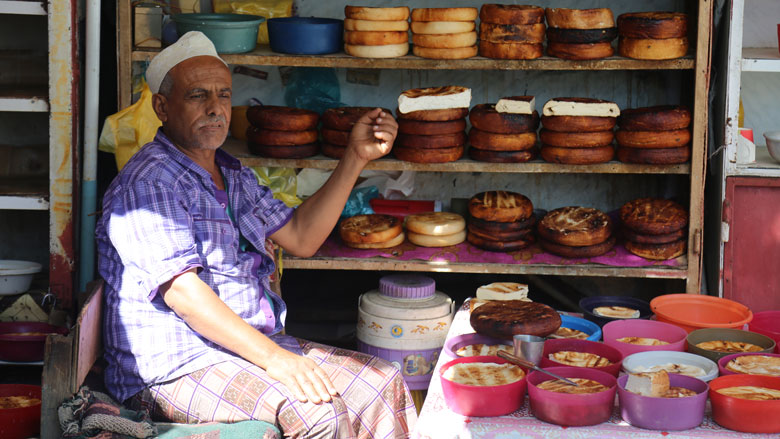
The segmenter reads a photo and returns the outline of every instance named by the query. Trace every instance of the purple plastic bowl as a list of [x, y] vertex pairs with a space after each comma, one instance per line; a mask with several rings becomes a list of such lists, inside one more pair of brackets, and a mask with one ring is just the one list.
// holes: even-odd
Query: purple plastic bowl
[[776, 344], [775, 352], [780, 353], [780, 311], [775, 310], [771, 311], [763, 311], [754, 314], [753, 319], [748, 324], [748, 330], [765, 335], [775, 340]]
[[653, 430], [684, 430], [693, 428], [701, 424], [704, 414], [709, 388], [706, 382], [696, 378], [677, 374], [669, 374], [670, 386], [675, 387], [682, 387], [695, 391], [696, 395], [688, 397], [674, 398], [648, 397], [630, 392], [625, 389], [629, 375], [619, 376], [617, 390], [621, 415], [624, 420], [633, 426]]
[[728, 362], [737, 357], [747, 355], [756, 355], [765, 356], [780, 357], [780, 354], [772, 353], [750, 352], [744, 352], [742, 353], [737, 353], [728, 355], [723, 357], [717, 361], [719, 372], [719, 376], [731, 375], [739, 373], [726, 369]]
[[[625, 356], [640, 352], [649, 351], [685, 351], [687, 332], [683, 329], [677, 326], [667, 323], [650, 320], [633, 319], [635, 320], [618, 320], [607, 323], [602, 328], [604, 343], [617, 349]], [[659, 340], [668, 342], [668, 345], [648, 346], [636, 345], [617, 341], [618, 338], [626, 337], [628, 336], [654, 338]]]
[[459, 358], [460, 356], [456, 354], [457, 350], [468, 345], [479, 344], [496, 345], [501, 344], [513, 347], [512, 341], [494, 338], [474, 333], [470, 333], [468, 334], [463, 334], [452, 338], [446, 341], [443, 347], [444, 353], [451, 358]]
[[614, 376], [608, 373], [589, 368], [571, 367], [550, 367], [544, 369], [566, 378], [583, 378], [596, 381], [609, 388], [605, 391], [588, 394], [568, 394], [539, 389], [536, 385], [554, 378], [540, 372], [534, 371], [526, 377], [531, 411], [536, 418], [549, 423], [566, 426], [582, 426], [599, 424], [608, 420], [611, 416], [613, 408], [616, 389], [616, 380]]
[[608, 359], [612, 364], [606, 366], [591, 368], [576, 368], [579, 369], [591, 369], [605, 372], [617, 377], [621, 368], [623, 355], [619, 350], [603, 343], [585, 340], [571, 339], [552, 339], [545, 341], [543, 356], [539, 364], [541, 368], [554, 367], [570, 367], [572, 366], [549, 359], [550, 354], [561, 351], [571, 351], [592, 353]]

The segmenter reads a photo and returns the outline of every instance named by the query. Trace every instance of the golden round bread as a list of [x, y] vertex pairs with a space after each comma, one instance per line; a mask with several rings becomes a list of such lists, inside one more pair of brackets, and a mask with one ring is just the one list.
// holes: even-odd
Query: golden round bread
[[409, 23], [406, 19], [402, 20], [390, 20], [386, 21], [370, 20], [364, 20], [345, 18], [344, 21], [344, 31], [381, 31], [379, 32], [387, 31], [400, 31], [404, 32], [409, 30]]
[[520, 367], [510, 363], [502, 363], [504, 364], [481, 362], [465, 362], [454, 364], [446, 369], [442, 374], [442, 378], [462, 385], [471, 386], [501, 386], [513, 383], [521, 380], [526, 374]]
[[418, 246], [425, 247], [445, 247], [459, 244], [466, 240], [466, 229], [447, 235], [431, 235], [421, 234], [409, 231], [407, 231], [407, 239], [412, 243]]
[[614, 134], [612, 130], [593, 132], [563, 132], [551, 131], [546, 129], [542, 129], [539, 134], [539, 138], [543, 144], [552, 146], [573, 148], [594, 147], [611, 145], [614, 138]]
[[534, 227], [537, 220], [535, 215], [532, 215], [525, 219], [511, 222], [502, 222], [485, 220], [472, 216], [469, 218], [468, 223], [477, 227], [482, 230], [499, 235], [506, 232], [512, 232], [525, 231]]
[[[340, 107], [336, 108], [330, 108], [325, 110], [322, 115], [322, 125], [327, 128], [342, 131], [350, 131], [358, 120], [366, 113], [373, 110], [378, 107]], [[392, 113], [389, 109], [381, 108], [387, 115], [392, 115]]]
[[467, 241], [474, 246], [481, 249], [493, 252], [509, 252], [521, 250], [530, 246], [537, 240], [533, 234], [529, 234], [521, 238], [513, 240], [498, 240], [485, 238], [470, 232], [467, 232]]
[[474, 21], [434, 21], [428, 22], [416, 21], [412, 21], [410, 25], [413, 34], [454, 34], [458, 33], [471, 32], [476, 29], [476, 25]]
[[765, 349], [760, 346], [746, 342], [727, 340], [712, 340], [698, 343], [695, 345], [702, 349], [723, 352], [735, 353], [748, 352], [757, 352]]
[[581, 9], [555, 8], [546, 8], [545, 13], [548, 26], [567, 29], [599, 29], [615, 27], [615, 23], [613, 14], [611, 10], [607, 8]]
[[297, 131], [286, 131], [263, 128], [258, 128], [250, 126], [247, 130], [247, 137], [250, 142], [262, 145], [301, 145], [310, 144], [316, 142], [318, 138], [318, 134], [316, 130]]
[[344, 42], [351, 45], [384, 45], [408, 43], [408, 33], [405, 31], [344, 31]]
[[621, 36], [644, 39], [656, 39], [681, 38], [687, 36], [688, 26], [688, 19], [686, 14], [677, 12], [633, 12], [619, 15], [617, 19], [617, 25]]
[[637, 39], [620, 36], [618, 42], [618, 53], [622, 56], [635, 59], [650, 60], [664, 60], [680, 58], [687, 54], [689, 44], [687, 38], [649, 39]]
[[364, 58], [391, 58], [403, 56], [408, 53], [409, 45], [408, 43], [400, 43], [402, 44], [383, 45], [379, 46], [371, 45], [357, 45], [345, 44], [344, 49], [345, 53], [352, 56]]
[[530, 302], [519, 300], [505, 300], [497, 301], [493, 300], [477, 308], [470, 314], [470, 323], [473, 329], [479, 334], [501, 339], [510, 339], [517, 334], [525, 334], [543, 337], [557, 330], [561, 324], [561, 317], [554, 309], [547, 305], [537, 302]]
[[780, 376], [780, 357], [761, 355], [742, 355], [732, 359], [726, 364], [725, 368], [733, 372], [747, 374], [773, 376]]
[[467, 32], [452, 34], [413, 34], [412, 39], [414, 45], [429, 48], [459, 48], [476, 46], [477, 40], [477, 33], [473, 31], [471, 32]]
[[251, 142], [247, 143], [250, 153], [264, 157], [271, 158], [289, 159], [306, 158], [317, 154], [319, 150], [319, 146], [318, 143], [313, 143], [298, 145], [268, 145], [258, 144]]
[[544, 239], [539, 239], [539, 244], [544, 251], [566, 258], [573, 259], [591, 258], [603, 255], [612, 250], [616, 242], [616, 239], [613, 235], [603, 242], [597, 244], [585, 246], [570, 246], [557, 243]]
[[460, 348], [454, 353], [457, 355], [463, 357], [493, 355], [497, 355], [499, 351], [504, 351], [512, 353], [513, 349], [513, 346], [504, 344], [490, 345], [479, 343], [474, 343], [476, 344], [467, 345]]
[[611, 306], [603, 306], [595, 307], [590, 311], [597, 316], [624, 319], [631, 319], [638, 318], [642, 315], [638, 309], [621, 306], [613, 305]]
[[585, 44], [579, 44], [561, 43], [548, 41], [547, 48], [547, 55], [569, 60], [587, 60], [600, 59], [612, 56], [614, 53], [614, 49], [610, 42], [605, 42]]
[[775, 400], [780, 400], [780, 390], [772, 388], [757, 386], [735, 386], [731, 387], [727, 387], [716, 390], [717, 392], [727, 396], [735, 398], [760, 401]]
[[473, 217], [488, 221], [503, 222], [512, 222], [526, 219], [532, 216], [533, 212], [533, 203], [525, 196], [516, 192], [502, 191], [485, 191], [472, 196], [468, 203], [468, 208], [469, 214]]
[[577, 206], [568, 206], [555, 209], [547, 213], [537, 225], [537, 231], [541, 237], [551, 242], [571, 246], [589, 246], [605, 242], [612, 234], [612, 221], [609, 216], [597, 209]]
[[669, 243], [655, 244], [647, 244], [628, 241], [625, 244], [625, 248], [630, 252], [638, 256], [651, 260], [667, 260], [675, 258], [685, 254], [687, 247], [687, 238]]
[[561, 326], [558, 330], [548, 336], [549, 338], [560, 339], [568, 338], [586, 340], [590, 335], [582, 331]]
[[461, 21], [474, 21], [478, 16], [478, 12], [477, 8], [469, 7], [444, 7], [442, 8], [416, 8], [412, 10], [411, 15], [412, 21], [426, 22], [441, 21], [452, 21], [456, 22]]
[[668, 243], [687, 238], [687, 231], [685, 228], [666, 234], [644, 234], [638, 233], [624, 226], [621, 231], [626, 240], [642, 244], [659, 244]]
[[400, 160], [417, 163], [445, 163], [455, 161], [462, 157], [464, 152], [464, 146], [459, 146], [444, 148], [431, 149], [409, 148], [398, 145], [392, 149], [394, 156]]
[[688, 212], [683, 206], [671, 200], [658, 198], [639, 198], [630, 201], [621, 206], [619, 214], [620, 219], [624, 226], [638, 233], [656, 235], [671, 233], [686, 227], [688, 223]]
[[424, 110], [414, 111], [407, 113], [402, 113], [396, 109], [396, 115], [399, 120], [403, 119], [428, 122], [443, 122], [464, 119], [469, 113], [469, 108], [448, 108], [450, 109]]
[[543, 56], [543, 45], [535, 43], [495, 43], [484, 40], [480, 40], [479, 45], [479, 54], [484, 57], [496, 59], [535, 59]]
[[645, 346], [654, 346], [667, 345], [670, 343], [665, 341], [654, 338], [646, 337], [627, 336], [625, 337], [617, 338], [616, 341], [629, 344]]
[[485, 150], [474, 147], [470, 147], [468, 150], [469, 157], [473, 160], [478, 161], [496, 163], [523, 163], [533, 160], [537, 154], [537, 149], [535, 148], [518, 151], [501, 151]]
[[618, 147], [616, 153], [618, 160], [625, 163], [650, 164], [659, 165], [681, 164], [690, 160], [691, 152], [691, 147], [688, 145], [683, 147], [671, 148], [640, 148]]
[[515, 241], [528, 238], [526, 237], [533, 233], [533, 229], [529, 227], [515, 231], [509, 231], [497, 232], [483, 229], [473, 223], [468, 223], [467, 228], [468, 232], [480, 238], [489, 240], [500, 241]]
[[398, 132], [403, 134], [422, 135], [431, 135], [452, 134], [465, 131], [466, 125], [465, 119], [460, 119], [451, 121], [437, 122], [430, 122], [402, 119], [398, 119]]
[[553, 379], [544, 381], [536, 385], [537, 388], [558, 393], [573, 394], [587, 394], [596, 393], [609, 390], [608, 387], [596, 381], [583, 378], [569, 378], [570, 381], [573, 381], [579, 385], [573, 386], [559, 379]]
[[467, 136], [463, 130], [455, 133], [434, 135], [420, 135], [399, 133], [395, 140], [397, 146], [422, 149], [436, 149], [458, 147], [465, 145]]
[[671, 386], [662, 397], [667, 398], [678, 398], [694, 396], [698, 393], [690, 389], [684, 388], [683, 387]]
[[473, 107], [469, 113], [469, 120], [472, 126], [480, 130], [493, 133], [508, 134], [535, 132], [539, 123], [539, 115], [535, 110], [532, 114], [500, 113], [495, 110], [495, 104], [478, 104]]
[[275, 130], [288, 131], [300, 131], [315, 130], [319, 120], [319, 116], [316, 112], [298, 108], [281, 106], [261, 105], [256, 106], [251, 106], [247, 109], [246, 116], [252, 126], [260, 128], [267, 128]]
[[466, 225], [465, 220], [461, 215], [450, 212], [426, 212], [422, 213], [410, 214], [405, 217], [405, 224], [407, 231], [413, 232], [418, 234], [433, 235], [450, 235], [464, 230]]
[[372, 243], [387, 242], [399, 235], [402, 231], [401, 222], [394, 216], [382, 214], [368, 214], [364, 215], [358, 215], [344, 219], [339, 225], [339, 233], [343, 241], [350, 243]]
[[616, 117], [579, 116], [541, 116], [542, 127], [547, 130], [561, 132], [596, 132], [612, 130], [616, 123]]
[[473, 128], [469, 131], [469, 141], [472, 146], [481, 150], [504, 151], [523, 151], [535, 148], [537, 137], [535, 132], [531, 132], [512, 134], [503, 134], [493, 133]]
[[320, 144], [320, 149], [323, 155], [332, 158], [337, 159], [341, 159], [346, 151], [346, 147], [344, 146], [328, 144], [324, 142]]
[[553, 163], [576, 165], [605, 163], [611, 161], [615, 153], [613, 146], [606, 146], [578, 148], [559, 147], [548, 145], [542, 145], [540, 152], [541, 156], [545, 161]]
[[616, 119], [621, 130], [632, 131], [663, 131], [684, 129], [689, 127], [691, 122], [691, 113], [689, 109], [683, 106], [669, 105], [625, 109], [621, 110], [621, 115]]
[[408, 6], [392, 7], [377, 7], [351, 6], [347, 5], [345, 8], [345, 17], [351, 19], [377, 21], [392, 21], [407, 20], [410, 14], [410, 10]]
[[478, 49], [476, 45], [467, 47], [449, 48], [431, 48], [414, 45], [412, 49], [414, 55], [424, 58], [433, 59], [466, 59], [477, 55]]
[[480, 39], [495, 43], [528, 43], [539, 44], [544, 43], [546, 26], [542, 23], [530, 24], [499, 24], [489, 23], [482, 21], [479, 27], [480, 31]]
[[573, 44], [590, 44], [595, 43], [610, 42], [617, 37], [617, 28], [591, 29], [568, 29], [549, 27], [546, 31], [547, 40], [551, 42]]
[[335, 130], [323, 127], [320, 131], [325, 142], [335, 145], [342, 146], [347, 146], [349, 142], [350, 131]]
[[593, 353], [572, 351], [558, 351], [549, 354], [549, 359], [562, 364], [577, 367], [589, 367], [591, 368], [607, 366], [613, 364], [610, 360]]
[[483, 4], [480, 9], [480, 21], [484, 23], [526, 25], [535, 24], [544, 22], [544, 9], [540, 7], [531, 5], [497, 4]]
[[405, 239], [405, 234], [402, 232], [387, 241], [366, 243], [362, 242], [353, 242], [343, 241], [347, 246], [358, 249], [381, 249], [394, 247], [399, 245], [403, 243]]
[[625, 147], [640, 148], [670, 148], [681, 147], [689, 144], [691, 140], [691, 132], [686, 128], [677, 130], [659, 131], [628, 131], [620, 129], [616, 131], [615, 135], [618, 145]]

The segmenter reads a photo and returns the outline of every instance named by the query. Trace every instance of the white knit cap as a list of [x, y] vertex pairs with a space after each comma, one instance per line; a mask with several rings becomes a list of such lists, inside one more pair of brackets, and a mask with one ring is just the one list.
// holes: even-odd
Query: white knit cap
[[214, 45], [202, 32], [196, 31], [190, 31], [179, 38], [178, 41], [164, 49], [156, 56], [151, 61], [146, 71], [146, 79], [152, 93], [158, 93], [161, 84], [166, 74], [174, 67], [181, 62], [194, 57], [201, 56], [212, 56], [220, 60], [227, 66], [227, 63], [219, 57]]

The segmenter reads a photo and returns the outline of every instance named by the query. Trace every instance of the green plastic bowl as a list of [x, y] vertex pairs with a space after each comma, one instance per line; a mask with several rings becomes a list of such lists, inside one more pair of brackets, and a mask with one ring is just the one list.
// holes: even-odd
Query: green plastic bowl
[[256, 45], [259, 26], [266, 18], [254, 15], [236, 14], [191, 13], [187, 14], [178, 14], [171, 16], [176, 25], [179, 37], [190, 31], [199, 31], [205, 34], [215, 46], [218, 53], [241, 53], [248, 52], [254, 49]]

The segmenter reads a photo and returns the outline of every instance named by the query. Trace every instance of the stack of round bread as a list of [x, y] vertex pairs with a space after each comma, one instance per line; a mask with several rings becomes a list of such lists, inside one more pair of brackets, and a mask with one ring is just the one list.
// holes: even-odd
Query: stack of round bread
[[638, 59], [653, 60], [675, 59], [686, 55], [688, 48], [687, 30], [688, 26], [687, 15], [683, 13], [669, 12], [637, 12], [621, 14], [617, 19], [619, 37], [618, 50], [621, 56]]
[[400, 220], [394, 216], [382, 214], [369, 214], [365, 215], [358, 215], [342, 220], [339, 226], [339, 233], [343, 241], [347, 246], [360, 249], [377, 249], [394, 247], [403, 243], [405, 237], [402, 228]]
[[481, 56], [500, 59], [534, 59], [543, 56], [543, 45], [545, 33], [544, 10], [539, 6], [521, 5], [483, 4], [480, 10], [480, 33], [479, 52]]
[[408, 53], [409, 8], [405, 6], [399, 7], [381, 7], [345, 6], [344, 35], [344, 51], [348, 54], [356, 57], [369, 58], [388, 58], [404, 56]]
[[469, 7], [457, 7], [453, 8], [418, 8], [413, 10], [411, 14], [411, 23], [413, 47], [413, 53], [419, 57], [435, 59], [464, 59], [477, 55], [477, 39], [475, 19], [477, 18], [477, 9]]
[[445, 86], [406, 90], [398, 98], [398, 134], [394, 143], [393, 152], [398, 159], [417, 163], [443, 163], [458, 160], [463, 154], [467, 136], [465, 131], [466, 125], [465, 118], [468, 114], [471, 96], [470, 88], [456, 86]]
[[613, 55], [614, 51], [611, 42], [617, 35], [612, 11], [607, 8], [585, 9], [547, 8], [545, 12], [547, 21], [547, 54], [555, 57], [572, 60], [588, 60], [605, 58]]
[[425, 212], [406, 216], [404, 221], [407, 237], [409, 241], [416, 245], [424, 247], [443, 247], [456, 245], [462, 242], [466, 239], [465, 222], [464, 218], [459, 214], [448, 212]]
[[533, 227], [536, 221], [533, 215], [533, 204], [528, 198], [519, 193], [504, 191], [487, 191], [475, 195], [469, 200], [468, 207], [470, 218], [468, 224], [467, 240], [473, 245], [485, 250], [499, 252], [508, 252], [522, 249], [534, 243]]
[[[495, 104], [480, 104], [473, 107], [470, 112], [469, 117], [472, 127], [469, 133], [469, 156], [476, 161], [511, 163], [526, 162], [535, 157], [537, 136], [536, 131], [539, 121], [538, 113], [530, 108], [527, 114], [520, 113], [498, 112]], [[529, 96], [503, 98], [500, 102], [507, 100], [522, 102], [533, 102], [533, 97]]]
[[247, 130], [248, 145], [250, 152], [266, 157], [275, 158], [301, 158], [316, 155], [319, 149], [317, 127], [319, 116], [316, 112], [297, 108], [265, 105], [267, 106], [252, 106], [247, 111], [247, 118], [251, 125]]
[[615, 238], [612, 233], [612, 222], [609, 216], [597, 209], [574, 206], [569, 206], [552, 210], [546, 214], [538, 224], [537, 230], [540, 244], [545, 251], [567, 258], [587, 258], [603, 255], [613, 248], [615, 242]]
[[[320, 132], [322, 136], [321, 151], [324, 155], [333, 158], [340, 159], [343, 155], [347, 145], [352, 128], [357, 121], [366, 113], [377, 107], [340, 107], [338, 108], [331, 108], [324, 111], [322, 117], [322, 127]], [[389, 110], [383, 109], [389, 116], [393, 113]]]
[[644, 258], [652, 260], [666, 260], [680, 256], [685, 253], [687, 245], [687, 235], [688, 213], [683, 207], [674, 201], [656, 198], [639, 198], [631, 201], [623, 205], [620, 210], [620, 216], [623, 226], [623, 234], [626, 240], [625, 247], [632, 253]]
[[668, 105], [630, 109], [624, 110], [618, 119], [619, 128], [616, 133], [616, 138], [618, 145], [617, 156], [620, 161], [631, 163], [654, 164], [676, 164], [683, 163], [689, 160], [691, 155], [691, 134], [689, 127], [691, 120], [691, 112], [685, 107]]
[[616, 118], [621, 112], [615, 103], [602, 100], [587, 98], [553, 98], [545, 104], [541, 120], [543, 128], [539, 134], [542, 145], [541, 150], [541, 155], [544, 160], [549, 162], [567, 164], [592, 164], [608, 162], [614, 157], [614, 149], [612, 145], [614, 134], [612, 130], [616, 123]]

